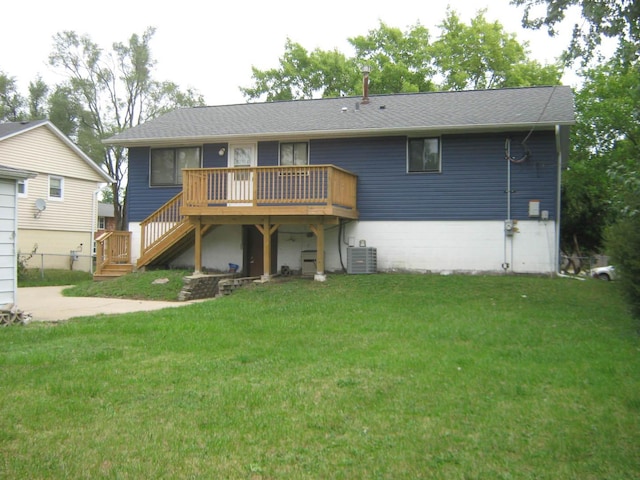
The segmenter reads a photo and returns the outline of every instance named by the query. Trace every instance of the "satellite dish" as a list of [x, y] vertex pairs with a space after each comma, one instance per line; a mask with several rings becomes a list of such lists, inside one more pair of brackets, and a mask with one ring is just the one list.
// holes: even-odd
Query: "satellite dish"
[[45, 210], [46, 208], [46, 203], [44, 199], [40, 198], [38, 198], [35, 202], [35, 206], [38, 211], [41, 212]]

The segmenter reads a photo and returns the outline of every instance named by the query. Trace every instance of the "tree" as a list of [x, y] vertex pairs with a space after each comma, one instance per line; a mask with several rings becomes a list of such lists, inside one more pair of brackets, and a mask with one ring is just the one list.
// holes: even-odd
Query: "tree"
[[310, 53], [299, 44], [286, 39], [284, 55], [279, 60], [281, 68], [262, 71], [252, 66], [254, 86], [240, 89], [248, 100], [253, 100], [266, 97], [266, 101], [308, 99], [318, 96], [334, 97], [352, 94], [353, 88], [355, 65], [342, 54], [335, 50], [327, 52], [317, 49]]
[[561, 69], [556, 64], [544, 67], [537, 62], [528, 59], [527, 45], [518, 42], [515, 35], [506, 33], [499, 22], [488, 23], [484, 16], [484, 11], [479, 12], [469, 25], [464, 24], [454, 11], [448, 11], [446, 18], [441, 26], [442, 33], [434, 45], [434, 55], [438, 73], [444, 80], [441, 88], [447, 90], [485, 89], [537, 85], [556, 85], [560, 83]]
[[[436, 89], [433, 80], [435, 72], [433, 65], [433, 56], [428, 29], [419, 24], [412, 26], [408, 31], [404, 32], [380, 22], [378, 29], [369, 31], [367, 36], [360, 36], [349, 38], [349, 42], [355, 49], [356, 55], [354, 65], [367, 65], [377, 74], [370, 76], [370, 90], [379, 94], [394, 93], [405, 93], [431, 91]], [[358, 68], [356, 75], [360, 79], [361, 75]], [[357, 86], [362, 85], [360, 80]]]
[[183, 93], [174, 83], [154, 81], [152, 74], [155, 63], [151, 55], [150, 42], [155, 32], [154, 28], [148, 28], [141, 37], [134, 33], [126, 43], [114, 43], [111, 52], [106, 53], [87, 36], [80, 36], [74, 32], [67, 31], [54, 35], [54, 47], [49, 59], [51, 65], [62, 70], [69, 80], [58, 86], [50, 100], [51, 112], [63, 126], [63, 132], [72, 134], [77, 144], [88, 156], [101, 165], [115, 182], [111, 185], [117, 229], [125, 229], [127, 156], [125, 149], [105, 146], [103, 140], [176, 107], [202, 105], [204, 99], [191, 89]]
[[[454, 12], [449, 12], [447, 18], [441, 27], [441, 37], [432, 45], [428, 29], [418, 23], [404, 32], [380, 22], [378, 28], [363, 35], [347, 39], [355, 51], [355, 57], [348, 58], [336, 51], [326, 52], [319, 49], [309, 53], [300, 45], [287, 40], [279, 67], [267, 70], [252, 69], [254, 86], [240, 89], [249, 100], [264, 98], [268, 101], [335, 96], [352, 96], [362, 93], [362, 66], [369, 66], [373, 73], [370, 77], [370, 91], [376, 94], [422, 92], [446, 89], [485, 88], [558, 84], [562, 72], [558, 65], [543, 66], [528, 59], [526, 48], [518, 43], [514, 35], [506, 34], [499, 23], [488, 24], [481, 11], [469, 26], [463, 24]], [[436, 82], [443, 78], [442, 85]]]
[[47, 118], [47, 97], [49, 88], [39, 76], [37, 79], [29, 84], [29, 96], [28, 100], [29, 114], [29, 119], [42, 119]]
[[576, 96], [576, 124], [572, 132], [572, 150], [568, 170], [563, 176], [563, 190], [562, 195], [563, 207], [561, 232], [564, 248], [571, 250], [572, 244], [578, 244], [587, 252], [594, 253], [603, 251], [606, 228], [617, 220], [627, 208], [625, 204], [630, 192], [637, 188], [636, 182], [640, 155], [639, 145], [640, 137], [640, 76], [636, 66], [628, 64], [622, 55], [616, 55], [605, 63], [583, 71], [584, 84]]
[[23, 113], [25, 102], [24, 98], [18, 93], [15, 77], [11, 77], [0, 70], [0, 121], [18, 121], [24, 119], [24, 113]]
[[[597, 47], [601, 45], [603, 38], [614, 38], [635, 47], [625, 51], [627, 58], [637, 57], [640, 44], [640, 2], [636, 0], [511, 0], [511, 4], [525, 7], [523, 18], [523, 25], [528, 28], [539, 29], [546, 25], [549, 34], [553, 36], [557, 34], [558, 25], [562, 24], [566, 17], [567, 10], [572, 7], [580, 8], [582, 18], [586, 22], [574, 24], [571, 44], [568, 47], [566, 60], [570, 61], [580, 58], [587, 64], [596, 53]], [[536, 16], [531, 13], [538, 5], [546, 5], [546, 12], [540, 16]]]
[[606, 243], [617, 269], [621, 272], [620, 280], [632, 311], [636, 318], [640, 318], [640, 193], [637, 189], [633, 192], [629, 192], [625, 202], [630, 210], [621, 215], [617, 222], [611, 226], [607, 231]]

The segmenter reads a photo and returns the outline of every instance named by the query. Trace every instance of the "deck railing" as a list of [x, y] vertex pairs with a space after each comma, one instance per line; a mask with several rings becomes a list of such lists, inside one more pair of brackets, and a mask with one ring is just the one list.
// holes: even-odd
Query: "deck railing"
[[357, 175], [331, 165], [319, 165], [317, 166], [283, 167], [249, 167], [202, 169], [183, 169], [183, 206], [188, 207], [208, 207], [248, 205], [253, 206], [319, 205], [334, 206], [350, 209], [356, 209], [356, 195]]
[[108, 231], [99, 236], [96, 240], [96, 274], [101, 274], [105, 265], [124, 264], [131, 264], [131, 232], [125, 231]]

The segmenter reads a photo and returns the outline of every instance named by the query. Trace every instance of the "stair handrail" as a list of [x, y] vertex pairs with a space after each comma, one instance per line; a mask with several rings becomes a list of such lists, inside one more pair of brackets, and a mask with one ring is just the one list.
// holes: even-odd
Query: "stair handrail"
[[161, 243], [163, 239], [170, 235], [185, 223], [185, 218], [180, 212], [183, 200], [183, 193], [181, 191], [141, 222], [140, 226], [141, 230], [141, 243], [140, 256], [143, 257]]
[[106, 231], [96, 238], [96, 274], [100, 275], [106, 266], [114, 264], [127, 264], [131, 263], [131, 250], [130, 246], [131, 232], [125, 231]]

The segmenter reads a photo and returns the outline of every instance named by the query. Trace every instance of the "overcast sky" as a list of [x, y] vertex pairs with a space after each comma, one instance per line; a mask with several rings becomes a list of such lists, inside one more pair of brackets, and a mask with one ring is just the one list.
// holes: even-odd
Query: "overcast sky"
[[[27, 94], [27, 84], [40, 74], [48, 85], [61, 81], [47, 64], [54, 34], [66, 30], [89, 35], [93, 41], [108, 50], [114, 41], [126, 42], [133, 33], [142, 34], [147, 27], [156, 27], [156, 33], [151, 42], [152, 54], [157, 62], [156, 79], [173, 81], [183, 88], [191, 87], [200, 92], [208, 105], [240, 103], [246, 101], [237, 88], [251, 86], [251, 66], [263, 69], [277, 67], [287, 37], [310, 51], [316, 48], [326, 50], [337, 49], [349, 57], [353, 54], [346, 38], [365, 34], [379, 26], [380, 21], [404, 31], [418, 22], [430, 29], [432, 38], [436, 37], [449, 4], [466, 23], [481, 9], [487, 9], [487, 21], [499, 21], [508, 33], [515, 33], [519, 41], [528, 42], [532, 57], [544, 63], [552, 63], [567, 44], [571, 25], [566, 26], [566, 36], [551, 40], [545, 31], [532, 32], [521, 27], [522, 10], [509, 5], [509, 0], [451, 0], [442, 2], [407, 0], [327, 0], [315, 2], [297, 0], [227, 0], [223, 1], [181, 0], [167, 2], [140, 0], [12, 0], [3, 4], [0, 34], [0, 70], [17, 79], [22, 94]], [[575, 85], [575, 77], [569, 74], [565, 76], [565, 84]]]

